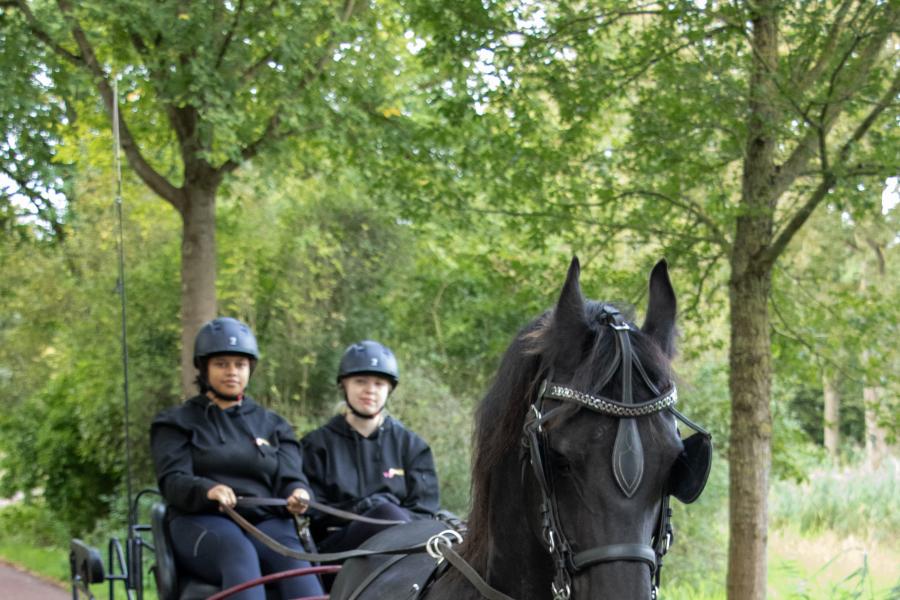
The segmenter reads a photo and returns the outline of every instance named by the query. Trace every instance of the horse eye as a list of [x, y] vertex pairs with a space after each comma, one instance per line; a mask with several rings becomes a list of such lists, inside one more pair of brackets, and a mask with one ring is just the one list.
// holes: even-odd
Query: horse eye
[[572, 462], [568, 457], [554, 449], [550, 448], [548, 451], [548, 457], [550, 464], [555, 472], [562, 474], [567, 474], [571, 472], [572, 468]]

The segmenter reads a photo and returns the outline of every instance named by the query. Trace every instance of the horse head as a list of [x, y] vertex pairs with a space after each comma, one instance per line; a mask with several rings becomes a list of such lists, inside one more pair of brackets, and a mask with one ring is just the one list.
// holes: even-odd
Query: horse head
[[682, 442], [676, 423], [676, 391], [670, 363], [674, 354], [676, 299], [664, 260], [655, 265], [649, 280], [649, 301], [643, 325], [637, 328], [619, 308], [584, 298], [579, 284], [580, 265], [574, 258], [556, 306], [522, 330], [506, 353], [490, 390], [479, 408], [476, 423], [473, 474], [473, 500], [466, 554], [493, 586], [516, 598], [615, 598], [619, 600], [643, 600], [655, 596], [659, 565], [669, 542], [668, 496], [691, 502], [700, 494], [708, 474], [711, 449], [708, 433], [686, 420], [699, 434]]

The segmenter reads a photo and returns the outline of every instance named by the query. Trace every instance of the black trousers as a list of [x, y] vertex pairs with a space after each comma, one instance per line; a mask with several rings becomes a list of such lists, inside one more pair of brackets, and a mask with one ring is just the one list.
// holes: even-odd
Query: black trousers
[[[246, 534], [238, 525], [225, 515], [196, 514], [176, 517], [170, 524], [170, 531], [178, 566], [196, 577], [225, 589], [264, 575], [310, 566], [308, 562], [280, 555]], [[286, 599], [324, 595], [323, 590], [316, 575], [285, 579], [269, 585], [276, 586], [280, 597]], [[296, 550], [303, 551], [293, 521], [287, 518], [271, 518], [256, 524], [257, 528], [284, 545]], [[264, 586], [257, 586], [230, 597], [239, 600], [266, 600]]]

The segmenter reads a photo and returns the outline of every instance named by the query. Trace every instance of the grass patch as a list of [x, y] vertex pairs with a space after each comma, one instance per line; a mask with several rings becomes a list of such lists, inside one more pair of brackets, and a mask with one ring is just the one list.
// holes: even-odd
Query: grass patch
[[[39, 498], [34, 501], [15, 503], [0, 508], [0, 559], [21, 569], [51, 582], [60, 584], [62, 589], [70, 589], [69, 570], [69, 534], [59, 523], [54, 514]], [[95, 547], [103, 558], [108, 576], [109, 570], [106, 564], [111, 526], [111, 522], [100, 521], [97, 530], [82, 537], [86, 543]], [[109, 596], [109, 583], [93, 585], [91, 591], [98, 600], [107, 600]], [[156, 598], [155, 590], [148, 587], [153, 585], [153, 577], [147, 574], [145, 569], [145, 598]], [[116, 581], [115, 597], [124, 597], [124, 585]], [[149, 560], [145, 552], [145, 564]]]
[[5, 506], [0, 510], [0, 559], [46, 579], [64, 584], [68, 582], [68, 552], [66, 542], [66, 532], [53, 517], [52, 513], [40, 502], [23, 501]]
[[826, 598], [837, 600], [894, 600], [900, 597], [900, 582], [897, 567], [900, 562], [900, 550], [875, 541], [865, 541], [852, 537], [842, 537], [832, 532], [809, 536], [788, 529], [779, 531], [770, 536], [769, 551], [769, 597], [773, 600], [800, 600]]
[[896, 500], [900, 491], [900, 461], [895, 457], [887, 460], [877, 471], [861, 465], [838, 468], [824, 468], [813, 471], [805, 482], [776, 482], [771, 491], [771, 533], [769, 543], [769, 597], [774, 600], [815, 598], [877, 600], [900, 599], [900, 543], [897, 538], [900, 527], [900, 505]]
[[59, 584], [62, 588], [68, 586], [69, 570], [67, 552], [66, 548], [46, 547], [35, 547], [31, 541], [11, 539], [0, 539], [0, 560], [14, 565], [42, 578]]

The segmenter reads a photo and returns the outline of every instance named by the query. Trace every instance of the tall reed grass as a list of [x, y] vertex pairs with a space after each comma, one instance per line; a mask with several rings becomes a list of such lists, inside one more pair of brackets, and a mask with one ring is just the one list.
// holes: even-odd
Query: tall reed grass
[[829, 531], [844, 537], [852, 536], [897, 546], [900, 542], [900, 460], [896, 457], [889, 457], [877, 469], [862, 464], [835, 469], [821, 468], [811, 473], [808, 479], [800, 484], [784, 481], [773, 484], [770, 496], [771, 510], [771, 525], [778, 528], [795, 527], [803, 534], [816, 534]]

